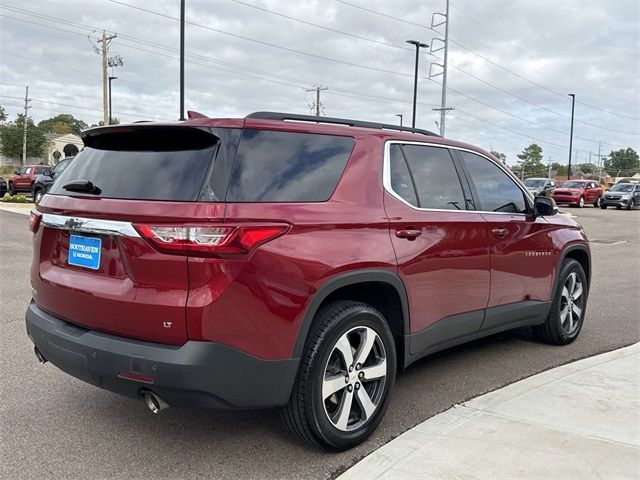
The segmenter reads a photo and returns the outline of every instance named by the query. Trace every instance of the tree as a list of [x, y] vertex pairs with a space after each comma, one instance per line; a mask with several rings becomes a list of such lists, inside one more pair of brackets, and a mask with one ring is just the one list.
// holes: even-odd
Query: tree
[[43, 120], [39, 122], [38, 127], [41, 131], [45, 132], [61, 134], [73, 133], [77, 135], [84, 129], [88, 128], [88, 126], [84, 121], [77, 119], [71, 114], [60, 114], [48, 119]]
[[568, 172], [568, 170], [567, 165], [564, 165], [556, 162], [552, 162], [554, 163], [551, 163], [551, 170], [553, 175], [555, 171], [555, 176], [566, 176]]
[[6, 122], [7, 116], [4, 107], [0, 105], [0, 123], [3, 123], [5, 120]]
[[506, 164], [506, 158], [507, 160], [506, 154], [496, 151], [491, 150], [490, 153], [500, 160], [503, 164]]
[[532, 144], [527, 147], [519, 154], [517, 156], [520, 160], [517, 165], [515, 171], [519, 172], [522, 178], [531, 177], [540, 177], [542, 176], [546, 177], [547, 173], [547, 167], [542, 162], [542, 148], [536, 144]]
[[640, 171], [640, 159], [637, 152], [631, 148], [627, 148], [611, 152], [605, 160], [604, 165], [609, 174], [617, 176], [631, 176]]
[[[110, 124], [111, 125], [116, 125], [120, 123], [120, 120], [116, 117], [112, 117]], [[101, 119], [98, 123], [94, 124], [91, 125], [91, 128], [104, 126], [104, 121], [102, 120]]]
[[[19, 114], [14, 122], [8, 122], [0, 126], [0, 142], [2, 145], [2, 154], [8, 157], [21, 158], [23, 149], [23, 138], [24, 114]], [[27, 147], [26, 152], [28, 157], [43, 157], [50, 143], [39, 128], [35, 124], [29, 116], [27, 122]]]

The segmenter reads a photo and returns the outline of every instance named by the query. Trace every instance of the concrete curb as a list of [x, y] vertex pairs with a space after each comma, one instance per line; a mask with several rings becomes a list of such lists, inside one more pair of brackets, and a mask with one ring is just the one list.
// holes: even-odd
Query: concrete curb
[[640, 343], [614, 351], [592, 357], [546, 371], [458, 405], [418, 425], [371, 454], [338, 478], [345, 480], [439, 478], [491, 479], [500, 478], [567, 478], [571, 479], [622, 478], [640, 478]]
[[26, 215], [30, 215], [31, 209], [35, 208], [35, 204], [31, 203], [27, 204], [18, 204], [0, 203], [0, 210], [15, 213]]

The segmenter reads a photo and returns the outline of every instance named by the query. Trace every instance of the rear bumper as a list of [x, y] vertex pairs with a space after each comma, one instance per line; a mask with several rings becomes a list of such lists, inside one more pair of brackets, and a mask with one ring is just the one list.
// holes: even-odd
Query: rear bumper
[[[42, 310], [32, 301], [26, 312], [26, 323], [27, 333], [43, 356], [54, 365], [72, 376], [102, 388], [134, 398], [139, 398], [141, 390], [152, 390], [171, 406], [207, 408], [259, 408], [281, 406], [288, 402], [297, 371], [299, 359], [273, 360], [264, 360], [223, 345], [206, 342], [189, 341], [181, 346], [165, 345], [134, 340], [85, 329], [64, 321]], [[153, 384], [119, 377], [123, 372], [150, 378]]]

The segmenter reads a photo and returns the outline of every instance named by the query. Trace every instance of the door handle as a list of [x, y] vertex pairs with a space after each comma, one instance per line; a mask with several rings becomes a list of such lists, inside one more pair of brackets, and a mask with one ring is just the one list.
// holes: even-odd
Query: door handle
[[404, 229], [402, 230], [397, 230], [395, 235], [399, 238], [404, 238], [410, 240], [415, 240], [418, 236], [422, 235], [420, 230], [410, 229]]
[[492, 229], [492, 233], [496, 236], [500, 238], [503, 238], [507, 236], [509, 232], [509, 230], [505, 228], [501, 227], [497, 227]]

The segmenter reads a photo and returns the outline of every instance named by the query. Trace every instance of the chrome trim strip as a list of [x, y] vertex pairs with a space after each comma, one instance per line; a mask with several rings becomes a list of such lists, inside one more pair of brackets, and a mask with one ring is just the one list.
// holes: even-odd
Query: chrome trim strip
[[[435, 209], [431, 208], [420, 208], [413, 205], [402, 198], [398, 193], [394, 191], [391, 185], [390, 158], [390, 146], [393, 144], [405, 144], [426, 146], [466, 151], [480, 156], [490, 161], [512, 178], [512, 173], [509, 172], [490, 158], [476, 151], [466, 148], [435, 143], [411, 141], [391, 140], [386, 140], [384, 148], [383, 173], [383, 188], [391, 195], [414, 210], [421, 211], [447, 212], [452, 213], [477, 213], [497, 215], [505, 215], [526, 217], [527, 214], [507, 212], [499, 212], [476, 210]], [[514, 182], [527, 197], [531, 202], [531, 196], [530, 192], [526, 191], [516, 182]]]
[[80, 217], [76, 217], [45, 213], [42, 216], [41, 224], [50, 228], [86, 233], [132, 237], [140, 238], [140, 236], [133, 226], [131, 222], [95, 219]]

